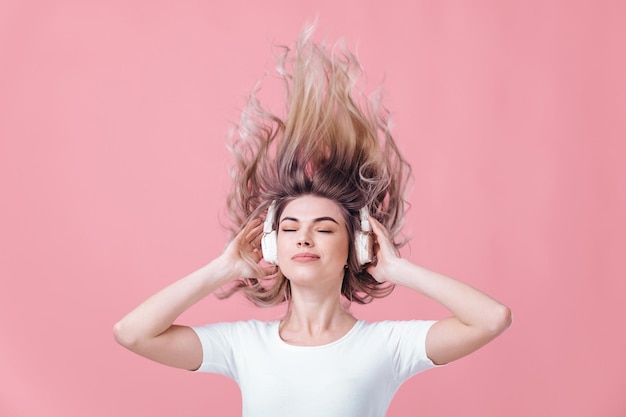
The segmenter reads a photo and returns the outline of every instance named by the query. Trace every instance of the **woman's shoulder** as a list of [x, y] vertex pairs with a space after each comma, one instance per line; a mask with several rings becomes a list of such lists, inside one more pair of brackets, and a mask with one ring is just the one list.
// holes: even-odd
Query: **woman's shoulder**
[[277, 333], [279, 321], [244, 320], [246, 321], [238, 321], [210, 323], [199, 326], [191, 326], [203, 343], [220, 344], [230, 346], [248, 346], [259, 343], [264, 344], [274, 340]]
[[279, 320], [270, 321], [254, 320], [240, 320], [238, 321], [229, 321], [210, 323], [198, 326], [192, 326], [196, 328], [206, 328], [227, 331], [244, 331], [261, 332], [276, 328], [280, 322]]
[[280, 324], [280, 320], [266, 321], [252, 319], [254, 320], [247, 320], [234, 322], [231, 324], [239, 329], [247, 331], [261, 333], [274, 331]]
[[359, 320], [361, 332], [374, 333], [378, 335], [383, 335], [386, 337], [390, 337], [394, 335], [400, 336], [409, 333], [426, 333], [437, 320], [387, 320], [368, 322], [363, 320]]

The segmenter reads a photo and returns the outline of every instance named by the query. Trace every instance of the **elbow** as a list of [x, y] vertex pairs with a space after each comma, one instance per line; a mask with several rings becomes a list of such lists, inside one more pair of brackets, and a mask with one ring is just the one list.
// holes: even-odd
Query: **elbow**
[[137, 344], [137, 338], [133, 336], [133, 334], [128, 328], [122, 319], [113, 326], [113, 335], [116, 342], [130, 350]]
[[490, 333], [496, 336], [503, 332], [511, 325], [512, 321], [512, 313], [510, 308], [504, 305], [500, 305], [494, 309], [490, 316], [490, 325], [489, 327]]

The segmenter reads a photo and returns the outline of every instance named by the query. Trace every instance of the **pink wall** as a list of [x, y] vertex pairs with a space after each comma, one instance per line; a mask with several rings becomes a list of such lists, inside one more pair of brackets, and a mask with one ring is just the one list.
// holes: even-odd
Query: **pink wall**
[[[229, 157], [222, 140], [247, 92], [271, 62], [270, 42], [292, 42], [303, 23], [319, 14], [319, 35], [345, 36], [349, 45], [357, 48], [373, 86], [386, 75], [387, 105], [393, 110], [396, 136], [414, 167], [415, 179], [407, 230], [414, 236], [408, 255], [416, 262], [467, 281], [512, 306], [516, 322], [498, 341], [458, 363], [419, 375], [403, 386], [389, 411], [389, 416], [626, 416], [626, 341], [623, 322], [626, 291], [626, 187], [626, 36], [624, 3], [615, 1], [434, 2], [430, 1], [270, 1], [266, 2], [134, 1], [5, 1], [0, 2], [0, 313], [3, 321], [0, 349], [0, 416], [240, 416], [237, 385], [221, 376], [195, 375], [149, 363], [114, 344], [111, 325], [146, 296], [211, 259], [223, 248], [226, 234], [221, 227]], [[388, 299], [355, 310], [361, 318], [438, 318], [446, 313], [421, 296], [399, 289]], [[259, 311], [237, 297], [226, 301], [206, 300], [184, 316], [185, 323], [279, 316], [280, 311]]]

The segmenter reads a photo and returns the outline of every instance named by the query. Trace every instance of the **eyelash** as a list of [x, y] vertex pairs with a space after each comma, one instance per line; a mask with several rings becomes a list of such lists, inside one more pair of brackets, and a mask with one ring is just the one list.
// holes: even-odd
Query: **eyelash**
[[[293, 232], [297, 231], [297, 229], [285, 228], [280, 230], [283, 232]], [[318, 230], [318, 232], [323, 233], [329, 234], [334, 232], [331, 230]]]

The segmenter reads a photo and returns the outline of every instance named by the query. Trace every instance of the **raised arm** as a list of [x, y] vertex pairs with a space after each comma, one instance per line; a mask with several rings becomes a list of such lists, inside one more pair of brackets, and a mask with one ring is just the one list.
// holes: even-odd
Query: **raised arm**
[[253, 277], [258, 275], [259, 271], [252, 268], [243, 260], [242, 253], [247, 252], [249, 257], [256, 261], [260, 260], [261, 253], [253, 248], [258, 248], [262, 230], [261, 221], [257, 219], [249, 223], [228, 246], [224, 253], [205, 266], [172, 284], [153, 295], [133, 310], [114, 326], [114, 336], [119, 343], [130, 350], [149, 359], [171, 366], [191, 370], [197, 369], [202, 363], [202, 350], [199, 339], [191, 328], [173, 324], [177, 317], [194, 304], [230, 281], [243, 277]]
[[449, 310], [454, 316], [438, 321], [429, 331], [426, 341], [426, 351], [429, 358], [436, 364], [445, 364], [460, 358], [482, 347], [500, 334], [511, 324], [512, 318], [510, 309], [482, 292], [462, 282], [416, 265], [405, 259], [399, 258], [382, 225], [374, 219], [369, 218], [378, 243], [377, 264], [369, 267], [368, 271], [380, 282], [387, 281], [410, 288], [438, 302]]

